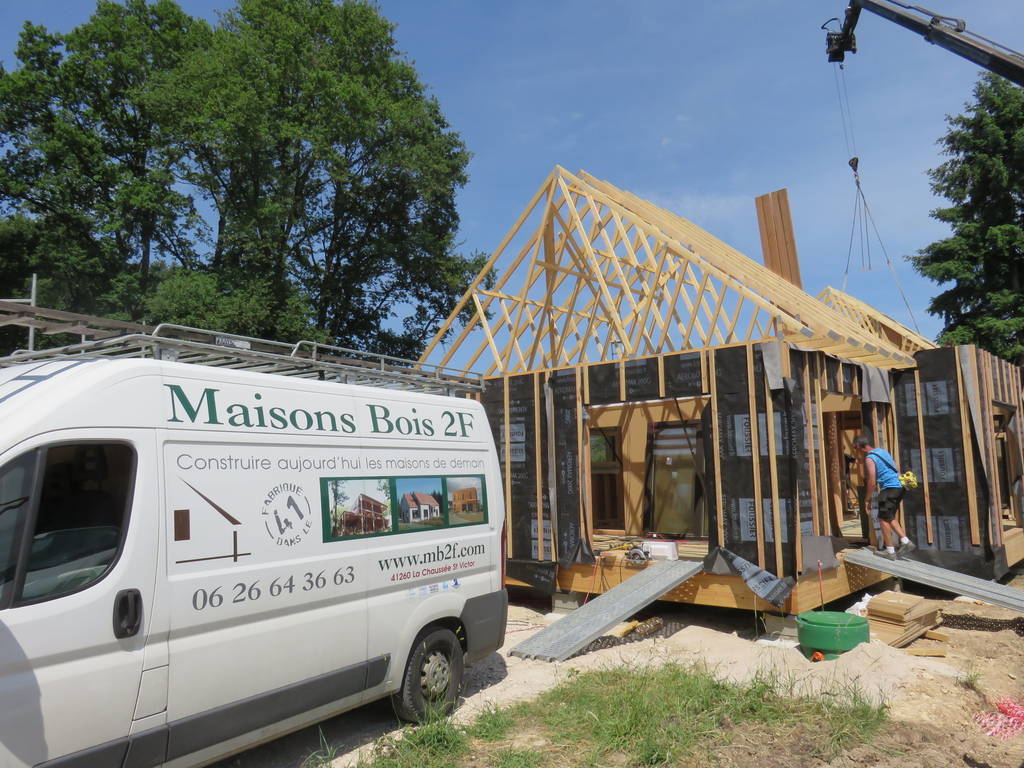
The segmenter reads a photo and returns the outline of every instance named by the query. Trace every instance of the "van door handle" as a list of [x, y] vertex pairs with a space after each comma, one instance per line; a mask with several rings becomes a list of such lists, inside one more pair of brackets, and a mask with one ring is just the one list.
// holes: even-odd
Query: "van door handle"
[[115, 599], [113, 615], [113, 629], [115, 638], [121, 639], [135, 636], [139, 632], [142, 622], [142, 612], [143, 606], [141, 592], [137, 589], [127, 589], [119, 592]]

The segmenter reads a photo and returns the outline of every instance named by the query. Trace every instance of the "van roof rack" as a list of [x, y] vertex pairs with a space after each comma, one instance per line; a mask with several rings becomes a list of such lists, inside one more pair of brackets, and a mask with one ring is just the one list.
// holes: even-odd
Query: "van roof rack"
[[161, 324], [148, 333], [137, 333], [94, 340], [57, 348], [34, 351], [20, 351], [0, 359], [0, 368], [32, 361], [92, 358], [142, 358], [189, 363], [214, 367], [394, 389], [451, 395], [480, 392], [484, 389], [483, 375], [464, 370], [364, 352], [307, 341], [290, 344], [169, 324]]

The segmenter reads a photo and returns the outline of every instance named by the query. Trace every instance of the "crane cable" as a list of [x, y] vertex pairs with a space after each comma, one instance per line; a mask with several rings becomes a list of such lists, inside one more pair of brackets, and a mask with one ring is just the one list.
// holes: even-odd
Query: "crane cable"
[[[855, 139], [844, 68], [840, 62], [834, 70], [845, 142], [849, 159], [848, 163], [853, 172], [856, 189], [854, 211], [846, 267], [844, 274], [842, 290], [845, 294], [855, 238], [860, 241], [861, 265], [862, 271], [872, 270], [869, 224], [879, 244], [917, 333], [921, 333], [912, 309], [888, 254], [868, 205], [861, 183]], [[841, 89], [837, 69], [843, 72]]]

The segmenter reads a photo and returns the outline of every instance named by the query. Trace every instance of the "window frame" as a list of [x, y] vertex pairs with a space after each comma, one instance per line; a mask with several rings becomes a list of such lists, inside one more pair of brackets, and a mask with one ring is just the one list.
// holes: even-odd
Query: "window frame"
[[[18, 548], [14, 579], [0, 587], [0, 611], [36, 605], [80, 593], [105, 580], [115, 569], [123, 554], [132, 517], [133, 504], [138, 476], [139, 453], [134, 443], [125, 439], [111, 439], [94, 438], [82, 440], [62, 439], [38, 445], [5, 461], [0, 467], [5, 467], [29, 453], [34, 453], [35, 457], [28, 510], [22, 517], [20, 530], [15, 534], [21, 538]], [[120, 510], [120, 533], [117, 549], [107, 568], [98, 578], [67, 591], [26, 600], [22, 599], [33, 542], [36, 536], [33, 532], [38, 522], [47, 458], [51, 449], [66, 446], [78, 446], [82, 445], [123, 446], [130, 451], [129, 476], [125, 489], [124, 505]]]

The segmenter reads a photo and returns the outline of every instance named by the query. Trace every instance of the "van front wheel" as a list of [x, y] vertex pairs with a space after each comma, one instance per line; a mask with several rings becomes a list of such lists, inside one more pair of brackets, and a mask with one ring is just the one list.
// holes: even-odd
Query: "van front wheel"
[[392, 697], [397, 714], [403, 719], [412, 722], [422, 722], [433, 715], [447, 715], [453, 711], [462, 688], [464, 665], [464, 654], [460, 642], [450, 630], [432, 625], [424, 629], [417, 638], [407, 663], [401, 690]]

